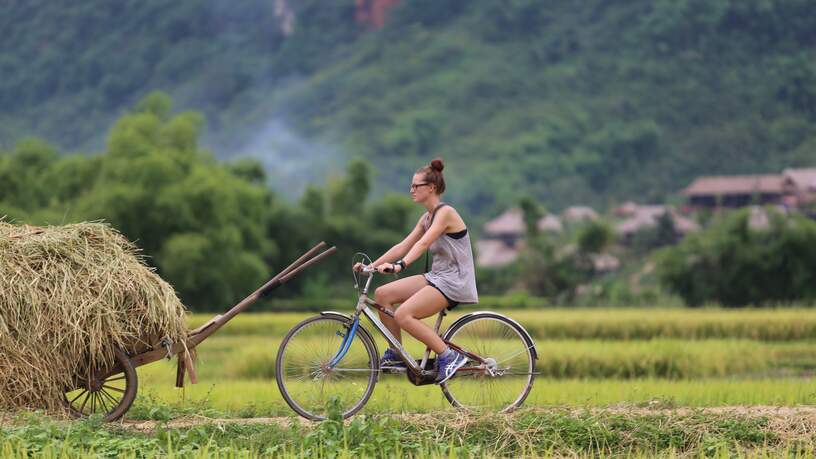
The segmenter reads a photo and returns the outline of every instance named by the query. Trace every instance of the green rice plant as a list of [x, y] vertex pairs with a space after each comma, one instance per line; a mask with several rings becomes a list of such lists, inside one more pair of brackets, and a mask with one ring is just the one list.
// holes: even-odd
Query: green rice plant
[[[539, 340], [536, 344], [539, 357], [536, 370], [544, 377], [561, 378], [642, 378], [646, 377], [682, 379], [709, 377], [756, 376], [775, 374], [806, 374], [816, 368], [816, 345], [806, 342], [767, 343], [755, 341], [726, 339], [694, 341], [670, 339], [653, 339], [632, 341], [578, 340]], [[203, 381], [219, 379], [274, 379], [275, 357], [282, 337], [215, 335], [199, 348], [197, 369]], [[407, 337], [403, 342], [414, 357], [420, 360], [425, 348], [423, 344]], [[385, 350], [385, 342], [379, 342], [380, 351]]]
[[[669, 379], [659, 378], [615, 379], [556, 379], [540, 377], [535, 380], [531, 393], [523, 406], [530, 407], [571, 406], [578, 407], [602, 407], [619, 405], [672, 406], [770, 405], [777, 406], [809, 405], [816, 404], [816, 389], [811, 378], [790, 377]], [[174, 378], [173, 365], [169, 363], [160, 363], [152, 366], [140, 368], [140, 394], [136, 401], [137, 408], [145, 394], [152, 394], [154, 400], [179, 408], [196, 407], [218, 411], [230, 416], [245, 417], [287, 416], [293, 414], [281, 397], [274, 379], [246, 379], [204, 378], [196, 385], [189, 385], [182, 390], [173, 387]], [[438, 410], [448, 411], [453, 409], [436, 385], [415, 387], [402, 375], [383, 375], [362, 413], [421, 413]], [[145, 412], [136, 410], [128, 416]]]
[[[532, 310], [528, 309], [501, 311], [521, 323], [536, 339], [576, 339], [639, 340], [657, 338], [698, 339], [744, 339], [770, 341], [816, 340], [816, 309], [809, 308], [761, 309], [691, 309], [671, 308], [562, 309], [551, 308]], [[239, 316], [219, 331], [219, 335], [240, 335], [283, 336], [293, 325], [315, 313], [250, 313]], [[211, 319], [207, 314], [192, 314], [189, 320], [189, 327], [193, 328]], [[466, 312], [458, 311], [445, 318], [443, 329]], [[351, 301], [345, 312], [349, 312], [354, 308]], [[432, 323], [433, 318], [429, 318], [426, 323]]]
[[[576, 341], [572, 340], [542, 341], [537, 343], [539, 358], [537, 369], [543, 377], [560, 378], [622, 378], [626, 379], [649, 378], [690, 379], [708, 377], [720, 377], [763, 372], [769, 368], [775, 356], [775, 349], [762, 343], [740, 340], [720, 340], [690, 341], [663, 339], [655, 339], [647, 341]], [[812, 354], [816, 358], [816, 348]]]

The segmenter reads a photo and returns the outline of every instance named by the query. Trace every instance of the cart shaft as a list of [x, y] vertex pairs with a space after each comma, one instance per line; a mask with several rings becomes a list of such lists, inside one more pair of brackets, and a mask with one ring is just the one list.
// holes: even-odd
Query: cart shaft
[[321, 242], [304, 254], [258, 289], [235, 305], [222, 315], [218, 315], [202, 326], [191, 332], [185, 343], [181, 342], [175, 343], [167, 348], [159, 348], [133, 356], [130, 361], [136, 367], [174, 356], [180, 353], [193, 349], [237, 315], [281, 285], [295, 277], [303, 271], [336, 251], [336, 247], [331, 247], [318, 254], [320, 250], [326, 247], [326, 242]]

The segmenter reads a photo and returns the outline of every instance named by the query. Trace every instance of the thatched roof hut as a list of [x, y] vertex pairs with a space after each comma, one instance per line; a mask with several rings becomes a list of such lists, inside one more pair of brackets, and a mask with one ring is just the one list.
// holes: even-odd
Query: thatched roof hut
[[688, 198], [690, 205], [712, 207], [718, 206], [731, 207], [741, 207], [752, 203], [761, 204], [779, 203], [784, 193], [784, 175], [771, 174], [771, 175], [706, 176], [696, 178], [690, 185], [679, 192]]

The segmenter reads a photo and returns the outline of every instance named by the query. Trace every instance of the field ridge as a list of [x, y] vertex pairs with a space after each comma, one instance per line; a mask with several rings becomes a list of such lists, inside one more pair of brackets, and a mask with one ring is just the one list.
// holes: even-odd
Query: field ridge
[[[557, 407], [549, 408], [525, 408], [520, 411], [526, 415], [533, 414], [560, 414], [571, 416], [591, 415], [595, 416], [614, 415], [630, 415], [634, 417], [685, 417], [710, 415], [749, 418], [763, 417], [770, 421], [769, 426], [786, 427], [782, 430], [799, 432], [809, 439], [811, 434], [816, 431], [816, 406], [774, 406], [766, 405], [746, 406], [742, 405], [703, 407], [662, 407], [660, 401], [654, 401], [654, 406], [645, 406], [624, 404], [600, 408]], [[259, 424], [275, 424], [281, 426], [289, 426], [294, 422], [306, 426], [317, 426], [319, 422], [310, 421], [298, 416], [259, 417], [247, 418], [225, 417], [212, 418], [199, 415], [181, 417], [167, 421], [147, 420], [126, 420], [120, 423], [125, 428], [140, 431], [152, 431], [158, 428], [172, 429], [187, 428], [209, 424], [219, 425], [234, 424], [252, 425]], [[415, 424], [432, 424], [442, 418], [447, 419], [451, 417], [466, 422], [470, 419], [479, 419], [479, 417], [460, 413], [432, 413], [392, 414], [377, 414], [365, 416], [377, 418], [385, 417]], [[343, 421], [347, 425], [356, 418], [352, 417]], [[496, 416], [512, 419], [514, 414]], [[487, 413], [486, 417], [495, 416]]]

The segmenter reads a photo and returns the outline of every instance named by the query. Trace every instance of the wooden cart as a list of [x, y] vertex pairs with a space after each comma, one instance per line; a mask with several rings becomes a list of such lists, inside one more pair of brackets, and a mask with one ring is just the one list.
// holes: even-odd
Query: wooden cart
[[183, 387], [186, 372], [190, 376], [191, 383], [195, 383], [197, 379], [191, 355], [193, 349], [237, 315], [281, 285], [292, 279], [303, 271], [336, 251], [336, 247], [326, 248], [325, 242], [321, 242], [291, 264], [250, 295], [221, 315], [217, 315], [201, 326], [189, 332], [186, 341], [174, 343], [162, 341], [142, 352], [130, 356], [124, 349], [114, 348], [114, 364], [109, 368], [94, 369], [90, 378], [77, 378], [74, 387], [70, 387], [65, 393], [64, 399], [68, 412], [75, 417], [85, 417], [101, 413], [107, 422], [119, 419], [128, 411], [136, 397], [138, 386], [136, 367], [177, 356], [178, 364], [176, 387]]

